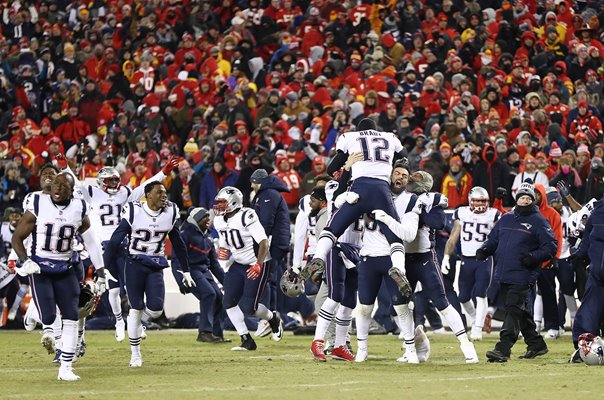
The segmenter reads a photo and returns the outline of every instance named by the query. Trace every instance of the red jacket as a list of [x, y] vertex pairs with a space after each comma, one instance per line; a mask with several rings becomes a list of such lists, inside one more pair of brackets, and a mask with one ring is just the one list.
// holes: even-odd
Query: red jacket
[[[563, 239], [563, 234], [561, 218], [559, 213], [555, 209], [548, 205], [546, 191], [543, 185], [537, 184], [534, 189], [541, 194], [541, 202], [538, 206], [541, 214], [545, 217], [550, 224], [555, 237], [558, 243], [558, 246], [556, 254], [556, 258], [559, 258], [561, 254]], [[548, 265], [547, 261], [544, 265]]]
[[56, 132], [58, 136], [62, 139], [64, 143], [68, 142], [73, 144], [77, 144], [81, 140], [90, 134], [90, 126], [82, 120], [76, 117], [77, 118], [69, 118], [58, 126]]

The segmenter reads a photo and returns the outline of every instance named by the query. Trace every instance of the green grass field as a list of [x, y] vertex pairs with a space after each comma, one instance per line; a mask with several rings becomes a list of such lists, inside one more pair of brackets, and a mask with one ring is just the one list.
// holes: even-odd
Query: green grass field
[[[568, 333], [561, 339], [549, 343], [549, 354], [534, 360], [521, 360], [517, 358], [525, 349], [523, 341], [517, 344], [511, 361], [505, 364], [490, 364], [485, 362], [484, 353], [493, 347], [498, 336], [491, 334], [476, 345], [481, 364], [469, 365], [464, 364], [456, 339], [451, 335], [431, 335], [432, 353], [429, 362], [419, 365], [410, 365], [394, 362], [401, 354], [399, 340], [393, 336], [370, 336], [370, 357], [366, 363], [347, 363], [330, 360], [320, 364], [313, 361], [308, 350], [312, 337], [287, 335], [278, 344], [266, 338], [257, 340], [259, 349], [254, 352], [230, 352], [231, 344], [202, 344], [195, 342], [196, 331], [151, 331], [142, 345], [144, 364], [140, 369], [128, 368], [130, 355], [128, 342], [116, 343], [110, 331], [87, 332], [87, 354], [73, 366], [82, 379], [78, 382], [56, 382], [57, 368], [39, 344], [40, 333], [4, 331], [0, 333], [0, 353], [2, 357], [0, 399], [209, 399], [383, 399], [388, 398], [425, 399], [573, 399], [598, 399], [604, 396], [604, 368], [566, 364], [572, 347]], [[235, 334], [228, 334], [235, 341], [239, 341]]]

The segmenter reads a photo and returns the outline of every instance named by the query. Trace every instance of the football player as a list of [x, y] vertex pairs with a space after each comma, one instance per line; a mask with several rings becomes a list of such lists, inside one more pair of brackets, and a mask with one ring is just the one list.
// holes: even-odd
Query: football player
[[[358, 348], [355, 361], [362, 362], [366, 360], [368, 353], [368, 342], [369, 326], [374, 304], [383, 281], [387, 288], [401, 328], [401, 332], [404, 339], [405, 355], [397, 360], [416, 364], [422, 361], [426, 361], [425, 352], [420, 355], [416, 352], [413, 316], [404, 297], [398, 288], [394, 280], [390, 279], [388, 271], [393, 266], [390, 257], [390, 247], [385, 237], [378, 228], [375, 220], [366, 220], [361, 249], [361, 262], [358, 267], [359, 271], [359, 314], [356, 321]], [[401, 216], [401, 225], [405, 227], [403, 241], [409, 242], [414, 240], [418, 229], [419, 215], [422, 209], [415, 194], [404, 191], [409, 179], [409, 172], [406, 163], [396, 163], [393, 169], [391, 177], [391, 190], [395, 198], [394, 202], [397, 213]], [[376, 218], [385, 219], [387, 215], [381, 211], [374, 211]]]
[[[393, 163], [398, 159], [406, 156], [406, 151], [399, 140], [393, 133], [377, 131], [377, 125], [373, 120], [366, 118], [361, 120], [358, 127], [359, 131], [353, 132], [346, 132], [339, 137], [336, 144], [337, 152], [327, 171], [332, 175], [342, 167], [350, 154], [362, 153], [363, 159], [352, 166], [351, 174], [352, 184], [349, 191], [356, 194], [358, 198], [355, 203], [346, 202], [331, 219], [328, 226], [323, 230], [317, 244], [315, 255], [310, 266], [311, 272], [325, 269], [325, 261], [331, 249], [347, 228], [365, 214], [370, 213], [375, 209], [381, 209], [394, 218], [398, 219], [391, 196], [389, 182]], [[405, 256], [404, 247], [400, 239], [394, 234], [382, 223], [378, 222], [380, 229], [386, 237], [391, 246], [391, 255], [393, 267], [398, 275], [397, 283], [408, 296], [412, 293], [409, 283], [405, 275]]]
[[[81, 183], [67, 166], [66, 158], [61, 154], [57, 155], [58, 166], [64, 166], [65, 170], [71, 173], [76, 181], [76, 190], [91, 207], [92, 213], [95, 217], [90, 219], [104, 247], [119, 224], [122, 217], [121, 211], [128, 202], [136, 201], [143, 197], [146, 185], [157, 181], [161, 182], [178, 164], [178, 159], [174, 157], [167, 162], [162, 170], [135, 189], [120, 184], [121, 178], [117, 170], [113, 167], [105, 167], [100, 170], [97, 176], [97, 186], [90, 185]], [[124, 270], [126, 263], [126, 251], [125, 246], [119, 246], [112, 255], [116, 260], [108, 269], [114, 279], [109, 279], [109, 291], [108, 296], [110, 305], [116, 320], [115, 329], [116, 340], [120, 342], [125, 339], [125, 323], [122, 315], [120, 291], [124, 284]]]
[[165, 240], [169, 237], [183, 272], [182, 284], [189, 289], [195, 285], [190, 273], [187, 250], [179, 230], [179, 211], [176, 205], [168, 201], [166, 189], [161, 182], [155, 181], [144, 186], [144, 194], [147, 200], [127, 203], [122, 209], [122, 219], [105, 247], [104, 258], [107, 265], [115, 264], [118, 260], [114, 257], [127, 235], [129, 239], [127, 262], [125, 270], [125, 279], [130, 307], [127, 328], [131, 350], [130, 367], [141, 367], [143, 362], [140, 350], [140, 343], [143, 330], [142, 323], [143, 311], [149, 318], [158, 318], [163, 311], [165, 291], [163, 276], [163, 269], [169, 266], [165, 256]]
[[224, 283], [224, 306], [230, 319], [241, 338], [241, 345], [231, 348], [235, 351], [256, 350], [257, 346], [249, 332], [244, 320], [244, 315], [252, 315], [269, 322], [271, 328], [273, 340], [280, 341], [283, 334], [283, 327], [281, 319], [276, 311], [269, 310], [264, 304], [260, 303], [270, 272], [268, 261], [268, 241], [264, 229], [260, 223], [254, 210], [243, 206], [243, 195], [239, 190], [233, 187], [227, 186], [219, 191], [215, 198], [214, 211], [216, 216], [213, 222], [215, 228], [219, 234], [219, 243], [218, 258], [224, 261], [232, 258], [233, 262], [225, 274]]
[[[49, 325], [55, 321], [57, 305], [62, 315], [63, 323], [61, 365], [58, 375], [59, 380], [73, 381], [79, 379], [72, 369], [72, 362], [75, 355], [79, 315], [78, 302], [80, 291], [79, 280], [71, 262], [73, 250], [72, 243], [75, 235], [79, 232], [90, 253], [98, 276], [96, 284], [98, 293], [103, 293], [106, 285], [100, 243], [93, 229], [89, 229], [91, 225], [87, 215], [88, 207], [85, 201], [73, 199], [74, 181], [70, 175], [61, 172], [52, 182], [51, 194], [35, 194], [29, 197], [26, 206], [26, 211], [13, 235], [12, 245], [19, 259], [20, 266], [16, 271], [23, 276], [29, 276], [33, 297], [44, 324]], [[33, 235], [29, 249], [25, 248], [24, 240], [31, 234]]]
[[[433, 185], [433, 177], [424, 171], [418, 171], [411, 174], [406, 190], [417, 195], [419, 200], [424, 206], [419, 219], [419, 228], [416, 238], [411, 242], [405, 245], [406, 251], [406, 267], [413, 290], [420, 281], [423, 288], [434, 305], [443, 316], [459, 341], [466, 363], [478, 363], [478, 358], [474, 345], [469, 340], [461, 316], [449, 302], [446, 296], [442, 274], [435, 254], [433, 236], [436, 229], [443, 229], [445, 222], [444, 209], [447, 205], [447, 199], [441, 193], [431, 193], [430, 190]], [[387, 223], [388, 227], [400, 237], [404, 238], [404, 228], [399, 222], [388, 216], [380, 215], [375, 217]]]
[[479, 186], [475, 186], [470, 191], [468, 198], [469, 206], [460, 207], [453, 213], [454, 224], [453, 229], [445, 247], [445, 251], [441, 265], [442, 274], [448, 274], [450, 266], [450, 257], [453, 253], [458, 241], [461, 239], [461, 249], [462, 259], [459, 278], [459, 299], [467, 313], [473, 320], [470, 336], [471, 340], [482, 340], [482, 331], [488, 308], [487, 291], [490, 285], [494, 266], [492, 256], [483, 261], [476, 260], [476, 250], [482, 246], [493, 227], [502, 215], [498, 210], [490, 207], [488, 191]]
[[[0, 228], [0, 243], [4, 248], [3, 254], [2, 258], [8, 257], [12, 249], [11, 242], [12, 236], [19, 220], [22, 214], [20, 210], [8, 206], [4, 213], [5, 222], [3, 222]], [[16, 294], [12, 306], [8, 309], [7, 319], [11, 321], [15, 319], [20, 308], [22, 302], [29, 290], [29, 283], [27, 278], [18, 276], [19, 288]], [[1, 300], [4, 296], [0, 296]]]

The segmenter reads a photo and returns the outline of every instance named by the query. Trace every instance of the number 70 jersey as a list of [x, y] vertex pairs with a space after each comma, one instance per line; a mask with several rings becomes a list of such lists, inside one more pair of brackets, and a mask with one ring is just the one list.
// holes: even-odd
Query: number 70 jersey
[[459, 221], [461, 229], [460, 233], [461, 249], [462, 255], [466, 257], [475, 257], [478, 249], [483, 245], [491, 231], [499, 219], [502, 214], [497, 209], [489, 208], [483, 213], [479, 214], [472, 212], [468, 206], [457, 208], [452, 219]]
[[364, 130], [366, 131], [347, 132], [341, 135], [336, 142], [336, 150], [340, 150], [349, 154], [361, 152], [364, 156], [363, 160], [355, 163], [352, 167], [352, 180], [361, 177], [375, 178], [390, 182], [390, 177], [392, 170], [392, 165], [395, 154], [403, 150], [403, 147], [399, 139], [391, 132], [384, 132], [372, 130]]
[[[248, 208], [243, 208], [229, 218], [222, 216], [215, 216], [213, 223], [215, 228], [219, 234], [219, 243], [220, 247], [227, 248], [231, 253], [234, 261], [243, 265], [253, 265], [257, 260], [257, 256], [256, 252], [257, 246], [262, 240], [267, 239], [265, 231], [259, 220], [255, 210]], [[270, 258], [267, 256], [266, 261]]]

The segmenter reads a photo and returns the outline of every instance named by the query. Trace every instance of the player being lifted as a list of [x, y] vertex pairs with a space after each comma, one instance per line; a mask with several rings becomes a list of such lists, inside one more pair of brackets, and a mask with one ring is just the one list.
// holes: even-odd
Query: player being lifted
[[[339, 137], [336, 144], [337, 152], [327, 171], [332, 174], [340, 169], [345, 163], [349, 154], [362, 152], [364, 158], [352, 166], [352, 184], [349, 190], [357, 195], [357, 200], [353, 204], [346, 202], [331, 218], [328, 225], [322, 232], [317, 243], [316, 251], [313, 259], [307, 269], [302, 271], [301, 278], [306, 279], [317, 271], [324, 271], [326, 258], [335, 243], [348, 227], [363, 215], [377, 209], [382, 210], [397, 221], [398, 219], [390, 191], [390, 178], [393, 163], [398, 159], [406, 156], [406, 151], [399, 140], [393, 133], [377, 131], [377, 125], [372, 119], [364, 118], [359, 124], [357, 132], [346, 132]], [[408, 296], [411, 295], [411, 288], [405, 274], [405, 253], [402, 240], [393, 233], [385, 224], [378, 222], [378, 226], [387, 239], [391, 247], [391, 256], [393, 267], [389, 273], [397, 283], [402, 292]]]
[[179, 211], [176, 205], [169, 202], [165, 187], [158, 181], [145, 185], [144, 193], [147, 201], [127, 203], [122, 209], [122, 219], [105, 247], [104, 257], [106, 265], [111, 265], [117, 262], [116, 253], [127, 235], [129, 239], [127, 262], [125, 270], [125, 279], [130, 307], [127, 328], [131, 349], [130, 367], [142, 367], [142, 359], [140, 348], [143, 312], [151, 318], [158, 318], [163, 310], [165, 291], [163, 275], [163, 269], [169, 267], [164, 253], [166, 237], [170, 238], [173, 249], [180, 263], [183, 274], [183, 285], [189, 288], [196, 285], [190, 276], [187, 250], [179, 230]]
[[[487, 291], [490, 285], [494, 266], [492, 256], [483, 261], [476, 260], [476, 250], [480, 248], [502, 214], [496, 209], [489, 207], [489, 196], [487, 191], [479, 186], [472, 188], [468, 196], [469, 206], [459, 207], [454, 214], [454, 226], [446, 245], [441, 267], [443, 275], [449, 272], [449, 258], [461, 237], [461, 248], [462, 260], [459, 278], [459, 299], [468, 315], [473, 318], [473, 322], [470, 336], [471, 340], [482, 340], [482, 330], [488, 309]], [[474, 307], [474, 298], [477, 303]]]
[[264, 304], [260, 303], [270, 272], [268, 262], [268, 240], [264, 230], [254, 210], [243, 206], [243, 195], [239, 190], [233, 187], [227, 186], [219, 191], [215, 198], [214, 210], [215, 214], [214, 225], [219, 234], [219, 242], [218, 259], [227, 260], [232, 257], [233, 262], [226, 272], [224, 280], [224, 298], [223, 303], [228, 316], [241, 338], [241, 345], [231, 350], [256, 350], [257, 347], [245, 324], [244, 315], [253, 315], [269, 322], [271, 328], [273, 340], [280, 341], [283, 333], [282, 321], [276, 311], [270, 311]]
[[[136, 201], [143, 197], [145, 188], [150, 182], [162, 181], [178, 164], [178, 158], [173, 158], [164, 166], [162, 170], [135, 189], [120, 184], [121, 180], [119, 172], [113, 167], [105, 167], [100, 170], [97, 176], [97, 186], [80, 183], [71, 170], [67, 166], [67, 162], [62, 154], [57, 156], [59, 166], [63, 167], [75, 177], [77, 191], [90, 206], [96, 218], [91, 218], [92, 225], [99, 236], [104, 247], [119, 224], [121, 219], [121, 210], [129, 202]], [[121, 342], [125, 337], [125, 324], [122, 314], [120, 292], [120, 288], [124, 286], [124, 270], [126, 263], [126, 251], [125, 246], [120, 246], [110, 255], [117, 260], [111, 267], [107, 266], [108, 270], [116, 280], [109, 279], [108, 283], [109, 287], [108, 297], [111, 308], [116, 320], [115, 333], [116, 340]]]
[[[73, 199], [74, 181], [70, 175], [63, 173], [57, 176], [52, 183], [51, 194], [35, 194], [29, 197], [26, 207], [26, 211], [13, 235], [12, 242], [13, 248], [19, 258], [20, 268], [16, 269], [21, 276], [29, 275], [34, 300], [43, 324], [50, 325], [55, 321], [57, 305], [63, 318], [61, 366], [58, 375], [59, 380], [74, 381], [80, 378], [72, 371], [72, 362], [75, 355], [78, 331], [77, 322], [79, 318], [78, 302], [80, 293], [79, 278], [71, 262], [73, 250], [72, 243], [75, 235], [79, 232], [89, 252], [97, 273], [97, 293], [103, 293], [106, 289], [100, 243], [93, 229], [89, 229], [88, 206], [85, 201]], [[29, 248], [25, 248], [24, 241], [32, 233], [32, 239]]]

